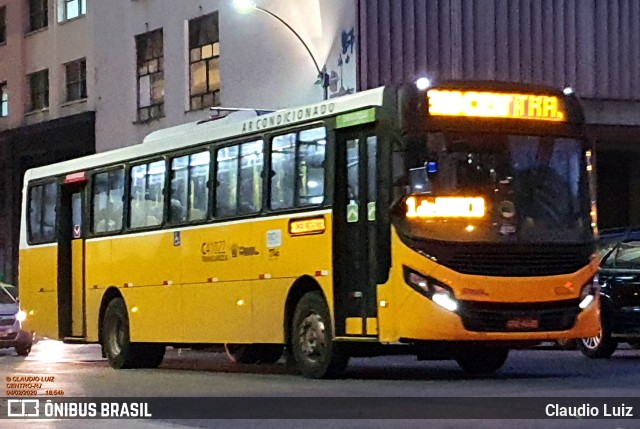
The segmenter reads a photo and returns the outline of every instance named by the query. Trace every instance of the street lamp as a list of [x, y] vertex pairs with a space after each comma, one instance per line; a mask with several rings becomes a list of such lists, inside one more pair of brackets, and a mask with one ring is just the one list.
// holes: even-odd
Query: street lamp
[[286, 22], [281, 18], [275, 14], [263, 8], [258, 6], [251, 0], [233, 0], [233, 5], [236, 10], [237, 11], [242, 14], [248, 14], [255, 10], [262, 12], [276, 19], [292, 32], [302, 44], [311, 58], [318, 74], [318, 79], [317, 83], [321, 84], [323, 91], [323, 96], [326, 101], [328, 98], [329, 77], [325, 67], [321, 69], [309, 47], [299, 34]]

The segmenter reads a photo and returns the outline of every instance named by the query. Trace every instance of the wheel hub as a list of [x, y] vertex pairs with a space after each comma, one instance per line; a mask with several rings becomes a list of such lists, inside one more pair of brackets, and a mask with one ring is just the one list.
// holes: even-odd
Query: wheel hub
[[583, 340], [584, 345], [589, 349], [593, 349], [597, 348], [601, 341], [602, 333], [601, 331], [597, 336], [585, 338]]
[[306, 358], [313, 361], [317, 360], [322, 354], [326, 347], [325, 324], [319, 314], [312, 313], [303, 320], [300, 326], [299, 333], [299, 339], [300, 349]]
[[115, 354], [113, 355], [117, 355], [122, 351], [122, 347], [124, 343], [124, 339], [125, 333], [120, 319], [117, 319], [112, 322], [108, 335], [109, 349]]

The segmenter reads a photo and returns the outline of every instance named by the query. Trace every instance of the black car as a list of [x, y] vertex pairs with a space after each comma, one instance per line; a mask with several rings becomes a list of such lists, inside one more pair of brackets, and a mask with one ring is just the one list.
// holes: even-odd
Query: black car
[[599, 336], [582, 339], [578, 341], [578, 347], [585, 356], [592, 358], [606, 358], [611, 356], [617, 348], [620, 342], [626, 342], [637, 348], [640, 344], [640, 229], [615, 230], [601, 235], [601, 251], [602, 261], [600, 266], [599, 279], [601, 290], [601, 331]]

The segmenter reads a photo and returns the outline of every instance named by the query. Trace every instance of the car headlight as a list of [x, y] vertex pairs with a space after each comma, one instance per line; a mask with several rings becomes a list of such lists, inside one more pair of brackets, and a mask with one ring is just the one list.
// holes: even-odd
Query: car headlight
[[19, 310], [16, 314], [16, 318], [19, 322], [23, 322], [25, 319], [26, 321], [27, 315], [25, 311]]
[[591, 281], [583, 286], [581, 290], [579, 307], [582, 309], [588, 308], [595, 300], [600, 291], [600, 287], [598, 275], [596, 274]]
[[432, 278], [423, 275], [405, 266], [404, 269], [404, 274], [406, 283], [419, 292], [427, 297], [440, 306], [450, 311], [455, 312], [458, 308], [458, 303], [454, 296], [453, 291], [448, 287], [443, 285]]

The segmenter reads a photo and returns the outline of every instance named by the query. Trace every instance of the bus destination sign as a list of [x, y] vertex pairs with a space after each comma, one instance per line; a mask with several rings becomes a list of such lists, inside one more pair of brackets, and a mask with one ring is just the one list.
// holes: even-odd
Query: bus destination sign
[[520, 119], [547, 121], [565, 121], [566, 116], [562, 102], [559, 97], [551, 95], [516, 93], [506, 93], [479, 91], [442, 90], [432, 89], [427, 92], [429, 104], [429, 114], [439, 116], [451, 116]]

